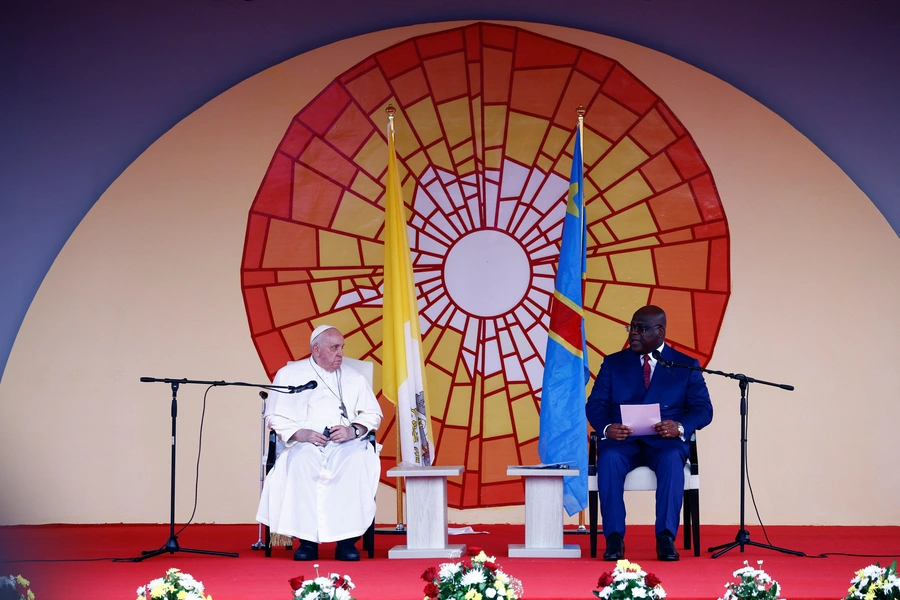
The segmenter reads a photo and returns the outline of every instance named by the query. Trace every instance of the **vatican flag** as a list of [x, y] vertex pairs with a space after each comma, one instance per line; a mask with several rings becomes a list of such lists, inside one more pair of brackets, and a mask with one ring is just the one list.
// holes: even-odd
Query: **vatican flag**
[[383, 318], [383, 392], [385, 397], [396, 405], [402, 463], [424, 466], [432, 466], [432, 447], [429, 436], [430, 427], [422, 352], [420, 326], [404, 204], [402, 200], [394, 142], [393, 111], [389, 108], [388, 140], [389, 144], [388, 177], [386, 189]]

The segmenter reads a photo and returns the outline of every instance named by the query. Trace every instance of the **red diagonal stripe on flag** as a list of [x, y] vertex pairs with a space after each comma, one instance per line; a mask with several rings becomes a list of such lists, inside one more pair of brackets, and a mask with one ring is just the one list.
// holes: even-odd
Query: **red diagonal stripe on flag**
[[569, 345], [573, 349], [580, 354], [582, 347], [582, 342], [581, 327], [582, 317], [581, 313], [573, 309], [565, 303], [554, 297], [552, 303], [550, 328], [551, 334], [555, 334]]

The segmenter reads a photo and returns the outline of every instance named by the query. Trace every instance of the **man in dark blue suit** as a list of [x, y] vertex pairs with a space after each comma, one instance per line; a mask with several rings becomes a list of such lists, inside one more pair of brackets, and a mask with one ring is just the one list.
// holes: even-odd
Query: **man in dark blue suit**
[[[708, 391], [701, 372], [682, 368], [664, 368], [652, 355], [657, 350], [664, 361], [700, 366], [697, 360], [664, 344], [667, 314], [658, 306], [645, 306], [636, 311], [627, 329], [629, 348], [606, 356], [602, 364], [586, 406], [587, 418], [601, 439], [598, 445], [597, 470], [603, 532], [607, 540], [603, 560], [614, 561], [624, 558], [625, 513], [624, 482], [627, 473], [638, 466], [647, 466], [655, 471], [657, 478], [655, 531], [658, 560], [673, 561], [680, 559], [674, 543], [680, 519], [684, 485], [684, 465], [689, 453], [689, 440], [694, 431], [707, 425], [712, 421], [713, 410]], [[622, 424], [621, 404], [659, 404], [661, 421], [653, 426], [655, 434], [635, 437], [631, 428]]]

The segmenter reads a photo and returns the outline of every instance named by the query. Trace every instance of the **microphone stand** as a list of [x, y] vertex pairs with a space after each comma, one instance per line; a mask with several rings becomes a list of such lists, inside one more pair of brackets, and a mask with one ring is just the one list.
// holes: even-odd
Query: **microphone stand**
[[789, 391], [793, 391], [794, 387], [787, 384], [781, 384], [757, 379], [741, 374], [736, 374], [687, 365], [662, 359], [658, 352], [654, 352], [654, 357], [665, 366], [670, 366], [694, 370], [738, 380], [741, 393], [740, 407], [741, 425], [740, 506], [740, 528], [733, 542], [708, 548], [708, 552], [713, 552], [711, 557], [716, 558], [738, 546], [743, 554], [745, 546], [755, 546], [797, 556], [805, 556], [804, 553], [767, 544], [751, 541], [749, 532], [745, 527], [745, 502], [746, 454], [748, 430], [747, 419], [747, 406], [748, 388], [750, 383], [757, 383], [780, 388]]
[[238, 553], [203, 550], [184, 548], [179, 545], [175, 531], [175, 502], [176, 442], [177, 394], [180, 384], [197, 384], [215, 386], [236, 386], [257, 387], [265, 389], [283, 391], [289, 393], [296, 393], [307, 386], [282, 386], [264, 385], [241, 382], [209, 381], [180, 379], [141, 377], [140, 381], [146, 383], [166, 383], [171, 385], [172, 392], [171, 409], [171, 453], [170, 508], [169, 537], [163, 546], [155, 550], [142, 550], [142, 556], [130, 559], [131, 562], [140, 562], [146, 559], [166, 553], [172, 554], [180, 552], [232, 557], [238, 557]]

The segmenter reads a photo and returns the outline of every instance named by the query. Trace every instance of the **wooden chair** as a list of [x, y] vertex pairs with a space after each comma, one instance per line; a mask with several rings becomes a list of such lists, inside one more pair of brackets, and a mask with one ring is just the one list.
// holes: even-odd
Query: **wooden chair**
[[[685, 481], [683, 501], [683, 525], [684, 547], [687, 551], [693, 548], [695, 557], [700, 555], [700, 538], [699, 493], [700, 488], [696, 432], [690, 438], [689, 457], [685, 464]], [[588, 490], [589, 494], [590, 554], [592, 558], [596, 558], [597, 552], [598, 520], [598, 504], [597, 469], [596, 465], [598, 437], [597, 432], [590, 432], [589, 440]], [[655, 491], [657, 484], [656, 475], [649, 467], [641, 466], [629, 472], [625, 480], [625, 491]]]
[[[274, 432], [264, 426], [267, 438], [267, 442], [261, 462], [265, 465], [266, 476], [274, 466], [276, 458], [284, 449], [284, 445]], [[374, 364], [370, 361], [365, 361], [344, 357], [343, 362], [349, 365], [361, 373], [366, 379], [371, 389], [373, 384], [374, 372]], [[375, 524], [374, 520], [362, 537], [362, 548], [369, 558], [374, 558], [374, 546]], [[270, 557], [272, 553], [273, 541], [273, 536], [268, 526], [264, 526], [264, 539], [265, 557]], [[377, 441], [374, 431], [369, 431], [365, 437], [370, 443], [374, 452], [377, 452]], [[285, 549], [292, 550], [292, 543], [285, 543]], [[261, 397], [265, 400], [267, 396], [264, 392], [260, 392]]]

